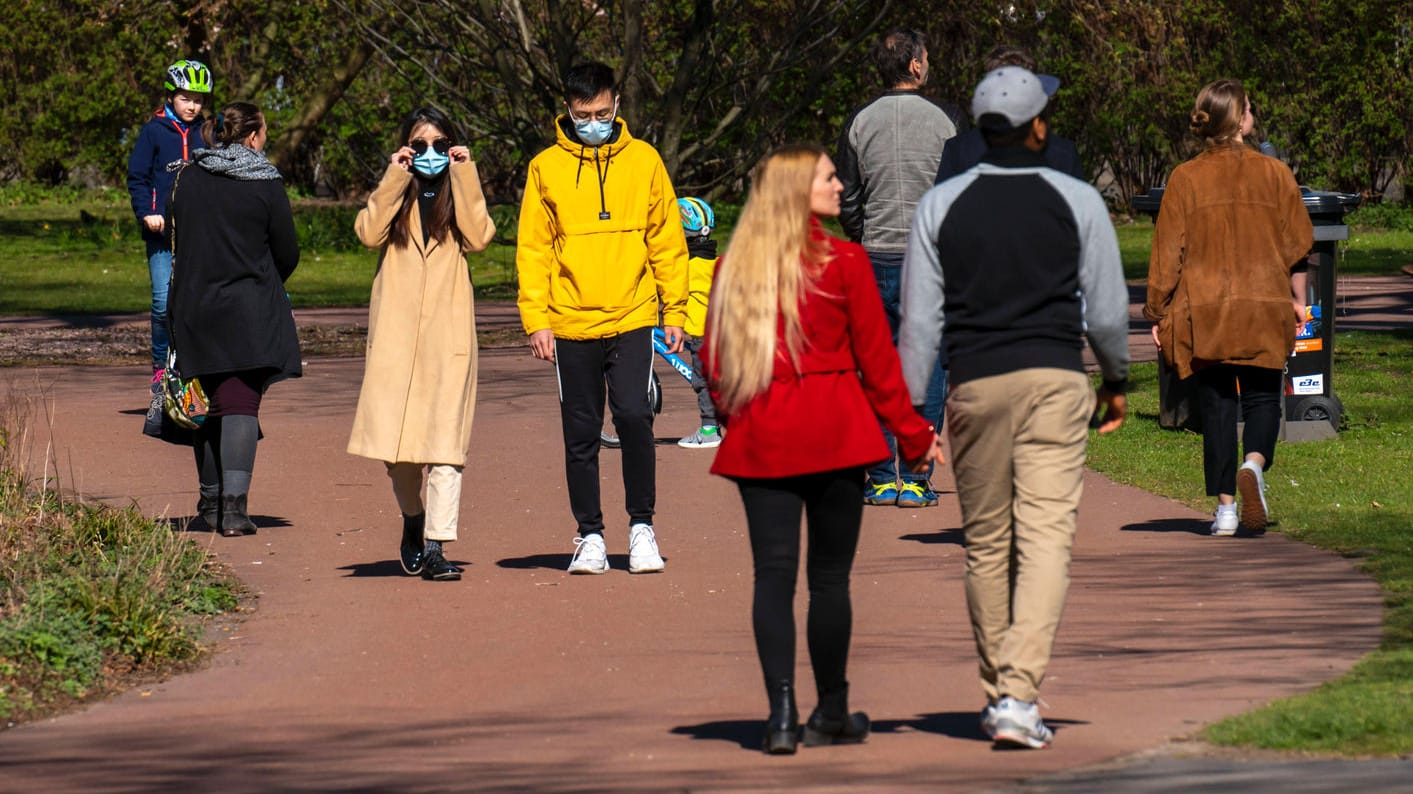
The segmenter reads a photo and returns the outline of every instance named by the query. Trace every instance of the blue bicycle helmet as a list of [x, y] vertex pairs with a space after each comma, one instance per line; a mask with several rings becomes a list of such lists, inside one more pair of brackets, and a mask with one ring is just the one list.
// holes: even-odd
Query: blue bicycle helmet
[[678, 204], [684, 231], [688, 236], [709, 236], [715, 225], [714, 213], [709, 204], [701, 199], [693, 197], [678, 198]]

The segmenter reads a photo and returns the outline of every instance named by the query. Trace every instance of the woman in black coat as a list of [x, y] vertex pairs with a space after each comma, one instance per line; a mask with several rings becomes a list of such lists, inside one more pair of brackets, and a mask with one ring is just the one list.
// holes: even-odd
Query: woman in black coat
[[210, 148], [198, 150], [177, 175], [168, 212], [174, 252], [173, 276], [169, 294], [170, 327], [179, 370], [186, 377], [199, 377], [210, 403], [208, 418], [195, 435], [195, 455], [200, 484], [198, 511], [207, 524], [227, 537], [256, 533], [247, 511], [247, 499], [259, 436], [258, 411], [263, 393], [272, 382], [301, 375], [300, 349], [284, 281], [293, 273], [299, 258], [294, 222], [280, 174], [263, 153], [268, 130], [258, 106], [240, 101], [229, 105], [202, 127], [202, 136]]

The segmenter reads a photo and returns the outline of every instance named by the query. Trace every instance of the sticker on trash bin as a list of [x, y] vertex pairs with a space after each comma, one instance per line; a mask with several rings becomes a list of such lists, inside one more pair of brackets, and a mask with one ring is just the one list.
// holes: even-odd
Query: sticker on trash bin
[[1323, 382], [1324, 374], [1313, 374], [1311, 375], [1302, 375], [1293, 377], [1293, 393], [1296, 395], [1316, 395], [1323, 394], [1324, 390]]
[[1297, 328], [1296, 339], [1307, 339], [1315, 337], [1320, 333], [1322, 314], [1321, 306], [1315, 305], [1305, 307], [1301, 317], [1301, 321]]
[[1295, 342], [1294, 351], [1296, 354], [1303, 353], [1321, 351], [1323, 348], [1323, 340], [1318, 337], [1313, 339], [1300, 339]]

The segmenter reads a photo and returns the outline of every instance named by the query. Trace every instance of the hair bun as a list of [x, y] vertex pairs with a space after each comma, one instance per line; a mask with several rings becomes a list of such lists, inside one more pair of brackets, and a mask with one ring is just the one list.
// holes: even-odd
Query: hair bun
[[1190, 130], [1195, 134], [1202, 135], [1203, 131], [1210, 120], [1210, 115], [1207, 111], [1198, 109], [1192, 112], [1190, 116]]

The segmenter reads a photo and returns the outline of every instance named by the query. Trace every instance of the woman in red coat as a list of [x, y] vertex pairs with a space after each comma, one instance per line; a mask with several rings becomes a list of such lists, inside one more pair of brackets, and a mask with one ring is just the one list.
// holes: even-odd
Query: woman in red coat
[[848, 713], [846, 668], [851, 629], [849, 577], [860, 529], [866, 468], [890, 453], [876, 424], [879, 417], [897, 437], [904, 456], [917, 471], [942, 454], [936, 432], [911, 406], [869, 261], [861, 246], [836, 239], [822, 230], [817, 217], [837, 217], [842, 188], [829, 157], [819, 147], [794, 145], [770, 153], [753, 170], [753, 188], [716, 275], [707, 321], [704, 358], [715, 399], [730, 424], [711, 471], [737, 482], [745, 508], [755, 568], [753, 625], [770, 705], [763, 746], [767, 753], [794, 753], [799, 725], [793, 682], [796, 636], [793, 611], [802, 512], [808, 527], [807, 573], [810, 596], [807, 636], [819, 701], [805, 728], [806, 745], [864, 741], [870, 728], [866, 715]]

